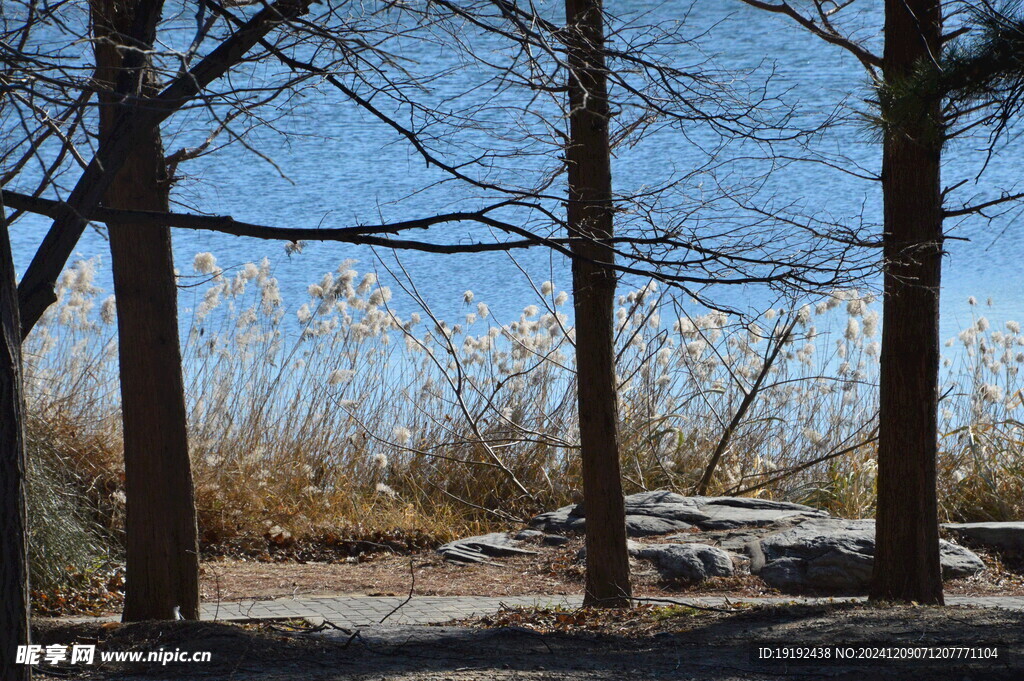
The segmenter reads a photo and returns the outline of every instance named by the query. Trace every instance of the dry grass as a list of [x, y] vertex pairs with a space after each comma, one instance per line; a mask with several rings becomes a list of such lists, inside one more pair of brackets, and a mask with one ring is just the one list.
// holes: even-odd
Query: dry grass
[[[439, 540], [480, 531], [579, 499], [578, 437], [574, 405], [573, 336], [564, 307], [568, 297], [548, 282], [535, 287], [538, 300], [513, 321], [498, 321], [467, 292], [464, 316], [455, 323], [436, 319], [408, 281], [404, 297], [419, 303], [416, 313], [391, 308], [391, 292], [347, 262], [309, 287], [307, 300], [285, 306], [269, 261], [222, 270], [208, 253], [195, 260], [195, 274], [181, 277], [184, 300], [196, 295], [184, 347], [190, 438], [203, 543], [216, 544], [256, 537], [280, 544], [315, 537], [358, 538], [395, 530]], [[627, 491], [666, 488], [690, 494], [716, 448], [724, 453], [708, 493], [740, 493], [807, 502], [850, 518], [873, 515], [878, 317], [872, 296], [842, 290], [810, 306], [768, 310], [756, 320], [740, 320], [676, 301], [650, 285], [621, 296], [618, 318], [622, 461]], [[116, 538], [124, 506], [113, 302], [94, 286], [91, 262], [80, 262], [61, 279], [60, 302], [50, 310], [25, 347], [32, 456], [60, 464], [107, 535]], [[1024, 340], [1014, 322], [997, 331], [980, 316], [955, 342], [943, 400], [939, 489], [944, 517], [952, 520], [1015, 519], [1024, 511], [1020, 380]], [[722, 434], [763, 372], [763, 380], [727, 443]]]

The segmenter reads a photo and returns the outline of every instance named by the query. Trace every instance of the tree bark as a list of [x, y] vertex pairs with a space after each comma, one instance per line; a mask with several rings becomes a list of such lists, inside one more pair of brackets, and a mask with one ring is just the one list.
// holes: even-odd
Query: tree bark
[[579, 417], [582, 458], [587, 558], [585, 604], [620, 608], [630, 604], [631, 594], [617, 428], [617, 393], [614, 356], [613, 311], [617, 279], [614, 270], [603, 265], [614, 263], [614, 253], [607, 241], [614, 233], [610, 156], [609, 123], [606, 74], [603, 51], [604, 31], [601, 0], [566, 0], [567, 43], [569, 64], [570, 141], [566, 153], [568, 169], [568, 225], [573, 255], [573, 272]]
[[[175, 278], [169, 228], [125, 223], [108, 223], [117, 311], [127, 507], [126, 594], [123, 621], [199, 617], [198, 542], [181, 366]], [[105, 193], [104, 205], [109, 208], [160, 211], [169, 211], [169, 180], [158, 126], [139, 140]], [[133, 16], [143, 0], [93, 0], [97, 79], [108, 86], [118, 81], [123, 56], [116, 46], [130, 44]], [[105, 94], [100, 97], [101, 144], [114, 132], [119, 112], [114, 94]], [[158, 92], [151, 68], [144, 64], [140, 80], [143, 97]]]
[[29, 570], [27, 554], [27, 520], [26, 489], [27, 463], [24, 437], [20, 323], [14, 267], [4, 207], [0, 203], [0, 678], [15, 681], [27, 681], [31, 675], [31, 666], [15, 664], [17, 646], [29, 644]]
[[[941, 96], [924, 91], [912, 97], [883, 101], [882, 115], [886, 125], [883, 147], [884, 249], [885, 258], [877, 488], [876, 543], [870, 597], [874, 600], [914, 601], [927, 604], [943, 604], [936, 491], [937, 422], [939, 355], [939, 293], [943, 236], [940, 168], [943, 131], [940, 116]], [[883, 68], [886, 87], [898, 88], [915, 68], [933, 62], [941, 52], [941, 2], [937, 0], [886, 0], [885, 45]]]

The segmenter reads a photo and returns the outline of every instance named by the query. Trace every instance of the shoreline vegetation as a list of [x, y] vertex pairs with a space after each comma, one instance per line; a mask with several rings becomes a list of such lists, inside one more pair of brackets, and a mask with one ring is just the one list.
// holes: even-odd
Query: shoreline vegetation
[[[347, 261], [309, 285], [305, 301], [284, 301], [268, 260], [222, 270], [213, 254], [199, 253], [188, 278], [204, 290], [182, 347], [200, 538], [205, 550], [352, 540], [415, 548], [513, 523], [581, 498], [574, 393], [573, 333], [566, 311], [568, 295], [549, 281], [535, 286], [536, 298], [517, 319], [501, 322], [468, 290], [459, 320], [435, 318], [411, 282], [396, 278], [415, 310], [392, 309], [391, 290]], [[755, 319], [739, 319], [720, 312], [686, 313], [693, 306], [652, 283], [619, 296], [616, 315], [623, 470], [625, 493], [662, 488], [689, 494], [706, 477], [708, 495], [739, 494], [800, 502], [849, 518], [873, 516], [880, 304], [873, 294], [846, 289], [787, 310], [771, 308]], [[124, 502], [114, 301], [94, 284], [95, 259], [69, 267], [59, 282], [57, 301], [24, 345], [31, 484], [33, 585], [44, 592], [83, 578], [116, 560], [123, 530]], [[978, 310], [972, 324], [947, 342], [940, 406], [938, 489], [942, 521], [1010, 520], [1024, 517], [1024, 427], [1021, 417], [1024, 339], [1018, 322], [991, 323]]]

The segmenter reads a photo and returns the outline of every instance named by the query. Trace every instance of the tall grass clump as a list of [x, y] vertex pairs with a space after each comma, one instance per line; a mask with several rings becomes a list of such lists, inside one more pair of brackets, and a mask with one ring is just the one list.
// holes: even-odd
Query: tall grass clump
[[[1000, 327], [993, 324], [982, 314], [974, 312], [972, 323], [946, 342], [951, 354], [944, 361], [949, 377], [940, 406], [940, 502], [945, 513], [950, 517], [977, 520], [1018, 520], [1023, 517], [1024, 487], [1024, 426], [1021, 421], [1021, 408], [1024, 396], [1020, 370], [1024, 363], [1024, 341], [1018, 321], [1006, 321]], [[968, 302], [975, 311], [979, 308], [973, 296]]]
[[74, 586], [89, 574], [104, 567], [118, 555], [110, 550], [116, 543], [110, 542], [96, 522], [90, 509], [74, 481], [69, 481], [69, 466], [64, 462], [34, 457], [30, 460], [28, 475], [31, 492], [28, 498], [30, 583], [35, 590], [46, 592], [60, 591]]
[[[124, 501], [118, 470], [122, 470], [116, 425], [119, 417], [116, 395], [116, 347], [110, 341], [111, 330], [101, 321], [94, 321], [93, 309], [99, 290], [93, 284], [95, 261], [82, 261], [62, 276], [59, 283], [59, 302], [24, 349], [28, 411], [26, 442], [29, 454], [29, 515], [31, 584], [34, 590], [53, 592], [76, 586], [81, 580], [118, 557], [117, 542], [111, 540], [117, 516], [112, 507]], [[111, 299], [104, 312], [110, 322]], [[61, 358], [55, 363], [43, 359]]]
[[[185, 325], [183, 352], [198, 511], [204, 542], [243, 537], [334, 536], [347, 531], [418, 530], [438, 539], [519, 519], [580, 498], [578, 424], [575, 411], [574, 334], [566, 308], [569, 296], [549, 281], [534, 286], [535, 298], [513, 319], [499, 319], [467, 290], [458, 320], [438, 318], [408, 279], [389, 273], [406, 310], [393, 305], [391, 289], [347, 261], [309, 285], [304, 300], [285, 302], [269, 261], [222, 268], [212, 254], [201, 253], [181, 281]], [[673, 297], [652, 282], [622, 294], [616, 312], [622, 464], [627, 491], [666, 488], [686, 493], [755, 495], [811, 503], [848, 517], [871, 516], [874, 502], [879, 316], [872, 294], [840, 290], [811, 303], [769, 309], [754, 318], [738, 318]], [[26, 347], [29, 411], [50, 435], [44, 438], [84, 485], [92, 508], [116, 529], [123, 502], [113, 303], [92, 285], [93, 262], [80, 262], [61, 279], [60, 302], [50, 310]], [[1022, 516], [1018, 367], [1023, 363], [1021, 330], [1012, 321], [999, 331], [979, 317], [950, 353], [942, 404], [940, 486], [943, 514], [951, 520]]]

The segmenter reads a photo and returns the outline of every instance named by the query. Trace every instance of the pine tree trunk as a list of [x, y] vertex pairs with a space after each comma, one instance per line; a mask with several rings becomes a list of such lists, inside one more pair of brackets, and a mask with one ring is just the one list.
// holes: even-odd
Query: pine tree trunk
[[21, 333], [15, 275], [4, 207], [0, 203], [0, 678], [13, 681], [27, 681], [31, 675], [31, 666], [15, 664], [17, 646], [29, 644], [29, 572], [27, 556], [26, 458], [23, 421], [24, 413], [21, 361]]
[[[880, 386], [880, 422], [878, 454], [876, 545], [870, 595], [875, 600], [914, 601], [925, 604], [943, 604], [936, 493], [937, 422], [939, 355], [939, 294], [943, 232], [940, 175], [942, 136], [939, 96], [927, 95], [882, 108], [887, 123], [883, 153], [884, 240], [885, 270]], [[929, 63], [941, 50], [941, 3], [936, 0], [886, 0], [884, 74], [886, 85], [898, 84], [916, 66]]]
[[579, 418], [582, 455], [587, 558], [585, 605], [618, 607], [629, 606], [631, 595], [617, 429], [617, 397], [614, 356], [613, 313], [616, 284], [615, 272], [600, 263], [614, 263], [614, 254], [608, 244], [599, 240], [613, 237], [613, 218], [607, 87], [603, 51], [603, 17], [601, 0], [566, 0], [570, 106], [570, 140], [567, 152], [569, 194], [568, 224], [574, 258], [573, 270]]
[[[193, 488], [188, 450], [186, 414], [180, 352], [175, 278], [169, 229], [129, 224], [108, 224], [117, 310], [127, 506], [126, 595], [123, 619], [129, 621], [199, 617], [198, 544]], [[169, 186], [159, 128], [136, 147], [106, 192], [104, 205], [111, 208], [168, 211]], [[111, 44], [127, 44], [133, 16], [141, 0], [94, 0], [96, 36], [110, 39], [96, 42], [97, 79], [108, 84], [117, 82], [122, 55]], [[103, 96], [100, 110], [101, 138], [112, 131], [119, 111], [112, 96]], [[141, 78], [144, 95], [157, 92], [151, 71]]]

